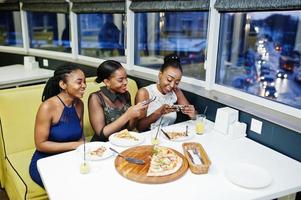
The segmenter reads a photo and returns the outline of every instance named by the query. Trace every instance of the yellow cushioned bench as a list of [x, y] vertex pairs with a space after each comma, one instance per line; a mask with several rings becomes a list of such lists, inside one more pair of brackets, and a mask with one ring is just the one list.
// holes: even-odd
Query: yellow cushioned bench
[[[44, 86], [44, 85], [38, 85], [2, 90], [0, 90], [0, 132], [1, 136], [0, 141], [0, 178], [1, 186], [5, 188], [10, 199], [13, 200], [32, 199], [39, 200], [48, 198], [44, 190], [31, 180], [28, 170], [31, 157], [35, 149], [34, 140], [34, 126], [35, 118], [38, 108], [41, 103], [41, 97]], [[87, 141], [94, 134], [89, 122], [87, 104], [89, 94], [99, 89], [100, 85], [94, 82], [94, 77], [92, 78], [87, 78], [87, 86], [83, 100], [85, 105], [84, 116], [84, 131]], [[135, 81], [129, 79], [128, 89], [131, 94], [132, 100], [132, 104], [138, 89]]]

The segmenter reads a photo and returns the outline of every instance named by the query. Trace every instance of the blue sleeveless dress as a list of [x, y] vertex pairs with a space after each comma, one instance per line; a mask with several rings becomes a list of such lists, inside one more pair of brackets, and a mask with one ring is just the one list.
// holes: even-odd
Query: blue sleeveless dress
[[[73, 104], [71, 107], [67, 107], [59, 97], [57, 96], [64, 106], [64, 108], [60, 118], [59, 122], [51, 126], [50, 129], [48, 141], [59, 142], [67, 142], [78, 141], [82, 136], [82, 128], [80, 124], [80, 120], [78, 116], [75, 108]], [[37, 168], [37, 162], [39, 159], [47, 157], [55, 154], [46, 153], [36, 150], [33, 155], [29, 168], [29, 171], [30, 175], [34, 182], [35, 182], [44, 188], [42, 181]]]

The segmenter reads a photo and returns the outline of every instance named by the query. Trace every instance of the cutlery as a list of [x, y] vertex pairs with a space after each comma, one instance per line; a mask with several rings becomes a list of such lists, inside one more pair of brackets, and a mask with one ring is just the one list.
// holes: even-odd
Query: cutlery
[[130, 163], [142, 165], [146, 163], [144, 162], [146, 161], [132, 157], [128, 157], [121, 154], [117, 151], [114, 149], [110, 147], [109, 148], [110, 150], [118, 154], [118, 156], [122, 157], [123, 158]]
[[198, 152], [196, 148], [193, 148], [193, 153], [198, 157], [201, 162], [202, 163], [203, 163], [202, 159]]
[[170, 136], [162, 129], [161, 128], [162, 133], [170, 140], [171, 140]]
[[190, 152], [186, 149], [188, 155], [193, 164], [195, 164], [194, 160]]
[[188, 136], [188, 125], [186, 125], [186, 130], [185, 135]]

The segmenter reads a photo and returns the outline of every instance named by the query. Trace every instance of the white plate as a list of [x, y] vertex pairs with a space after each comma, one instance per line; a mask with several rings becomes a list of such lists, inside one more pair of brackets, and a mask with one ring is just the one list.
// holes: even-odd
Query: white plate
[[[109, 157], [113, 155], [112, 151], [110, 151], [109, 146], [107, 143], [103, 142], [90, 142], [85, 144], [86, 152], [86, 159], [89, 160], [95, 161], [96, 160], [101, 160]], [[92, 155], [91, 156], [90, 152], [96, 150], [98, 148], [102, 147], [102, 146], [106, 148], [106, 150], [107, 151], [103, 152], [102, 156]], [[77, 152], [81, 155], [82, 159], [84, 156], [84, 143], [77, 148]]]
[[[192, 130], [193, 129], [188, 128], [188, 136], [178, 137], [180, 138], [175, 139], [171, 139], [171, 140], [166, 137], [162, 132], [160, 129], [160, 137], [168, 141], [180, 142], [189, 140], [193, 138], [195, 134], [194, 133]], [[163, 127], [162, 129], [166, 132], [184, 132], [186, 131], [186, 127]]]
[[225, 171], [225, 175], [228, 180], [234, 184], [245, 188], [253, 189], [257, 189], [266, 187], [270, 185], [272, 181], [272, 177], [268, 171], [258, 166], [250, 164], [244, 163], [239, 163], [228, 166]]
[[144, 136], [136, 132], [129, 131], [129, 133], [133, 136], [138, 139], [137, 141], [130, 139], [119, 138], [117, 137], [116, 136], [117, 133], [115, 133], [111, 135], [110, 134], [109, 141], [113, 144], [118, 146], [127, 147], [136, 146], [144, 142]]

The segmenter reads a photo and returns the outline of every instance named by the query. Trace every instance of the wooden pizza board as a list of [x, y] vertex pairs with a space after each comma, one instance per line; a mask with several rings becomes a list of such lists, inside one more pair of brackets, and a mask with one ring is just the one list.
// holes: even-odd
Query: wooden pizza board
[[150, 166], [151, 156], [152, 156], [153, 146], [151, 145], [146, 145], [142, 146], [139, 146], [130, 148], [122, 152], [121, 154], [125, 156], [134, 157], [139, 159], [143, 159], [146, 163], [144, 165], [140, 165], [134, 164], [128, 162], [124, 159], [119, 156], [116, 157], [115, 162], [115, 167], [119, 173], [121, 175], [128, 179], [138, 182], [143, 183], [150, 183], [152, 184], [165, 183], [173, 181], [179, 178], [184, 175], [188, 168], [188, 163], [186, 159], [182, 154], [177, 151], [172, 149], [179, 156], [183, 159], [182, 165], [178, 171], [172, 174], [167, 175], [163, 176], [148, 176], [146, 175]]

